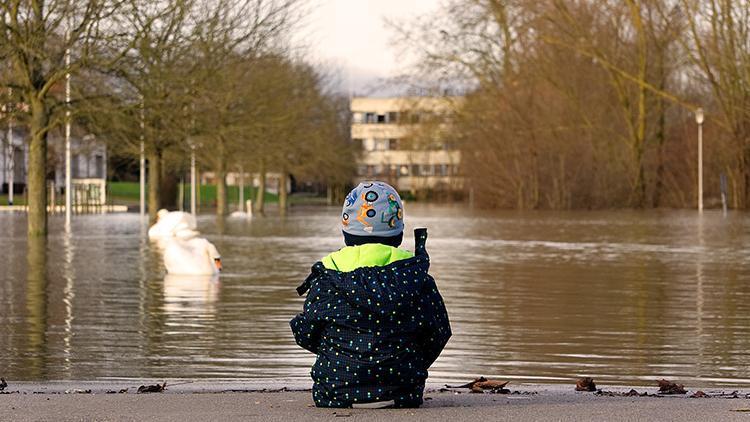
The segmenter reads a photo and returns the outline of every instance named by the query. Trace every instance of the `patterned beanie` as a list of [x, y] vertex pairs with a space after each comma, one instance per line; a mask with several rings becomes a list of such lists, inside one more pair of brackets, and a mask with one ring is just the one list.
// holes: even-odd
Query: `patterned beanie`
[[342, 216], [343, 231], [345, 239], [347, 245], [355, 245], [367, 243], [384, 243], [393, 246], [398, 246], [401, 242], [404, 227], [403, 220], [403, 204], [396, 190], [386, 183], [378, 181], [369, 181], [361, 183], [348, 194], [343, 207]]

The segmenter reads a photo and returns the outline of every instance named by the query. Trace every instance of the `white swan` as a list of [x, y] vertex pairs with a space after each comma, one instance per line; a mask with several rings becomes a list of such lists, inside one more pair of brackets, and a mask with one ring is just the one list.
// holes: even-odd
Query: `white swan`
[[241, 209], [237, 211], [232, 212], [229, 217], [232, 218], [239, 218], [250, 219], [253, 217], [252, 212], [252, 202], [251, 200], [247, 200], [245, 206], [245, 207], [247, 211], [245, 211]]
[[199, 237], [195, 237], [188, 239], [175, 238], [167, 239], [164, 245], [163, 257], [165, 266], [169, 274], [192, 275], [211, 275], [218, 274], [222, 269], [221, 257], [216, 247], [206, 239]]
[[195, 230], [197, 226], [195, 216], [189, 213], [178, 211], [170, 212], [162, 208], [157, 214], [157, 222], [149, 228], [148, 235], [150, 239], [158, 239], [176, 236], [184, 238], [194, 237], [197, 233]]

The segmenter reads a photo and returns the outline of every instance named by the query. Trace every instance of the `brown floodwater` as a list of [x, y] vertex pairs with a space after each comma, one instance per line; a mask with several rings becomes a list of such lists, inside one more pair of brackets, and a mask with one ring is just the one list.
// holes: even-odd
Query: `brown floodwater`
[[[479, 375], [535, 382], [566, 382], [580, 376], [591, 376], [601, 383], [644, 385], [664, 377], [695, 385], [750, 385], [750, 214], [707, 212], [701, 217], [693, 211], [539, 212], [484, 212], [457, 207], [407, 204], [407, 248], [414, 246], [410, 233], [415, 226], [429, 227], [428, 249], [432, 258], [432, 272], [445, 299], [455, 334], [430, 372], [431, 381], [467, 380]], [[158, 251], [145, 237], [145, 228], [137, 214], [75, 216], [71, 236], [63, 234], [61, 217], [51, 217], [51, 234], [46, 244], [26, 241], [24, 215], [0, 215], [0, 377], [16, 380], [63, 380], [136, 378], [307, 379], [314, 357], [295, 345], [287, 322], [303, 305], [294, 290], [316, 260], [342, 246], [337, 208], [297, 208], [285, 219], [273, 216], [248, 221], [227, 219], [220, 225], [213, 216], [200, 216], [198, 229], [222, 251], [224, 270], [219, 280], [166, 276]]]

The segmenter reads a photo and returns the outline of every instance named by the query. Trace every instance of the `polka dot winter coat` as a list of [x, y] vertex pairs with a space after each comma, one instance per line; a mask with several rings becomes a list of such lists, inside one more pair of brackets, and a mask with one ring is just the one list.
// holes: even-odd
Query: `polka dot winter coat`
[[414, 257], [397, 261], [383, 267], [362, 267], [349, 272], [342, 272], [326, 269], [320, 261], [312, 267], [312, 272], [298, 289], [300, 296], [309, 290], [302, 313], [293, 318], [290, 324], [297, 343], [318, 356], [311, 373], [313, 380], [313, 399], [318, 407], [349, 407], [353, 404], [394, 400], [396, 407], [415, 407], [420, 405], [428, 369], [437, 358], [452, 335], [447, 312], [434, 280], [428, 273], [429, 257], [425, 249], [426, 229], [416, 229], [415, 233], [416, 245]]

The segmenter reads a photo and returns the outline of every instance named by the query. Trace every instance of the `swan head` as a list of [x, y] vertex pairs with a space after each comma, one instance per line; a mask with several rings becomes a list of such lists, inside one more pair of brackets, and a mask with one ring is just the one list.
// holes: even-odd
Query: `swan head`
[[157, 213], [157, 221], [163, 218], [170, 213], [169, 212], [169, 211], [165, 209], [160, 209]]
[[214, 264], [218, 272], [221, 272], [222, 268], [222, 264], [221, 257], [216, 247], [211, 243], [207, 241], [207, 254]]

